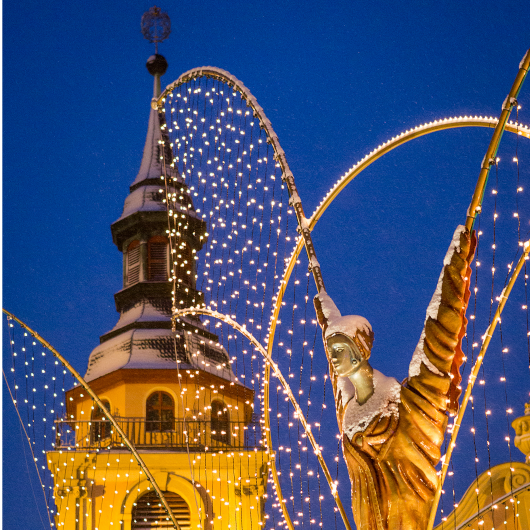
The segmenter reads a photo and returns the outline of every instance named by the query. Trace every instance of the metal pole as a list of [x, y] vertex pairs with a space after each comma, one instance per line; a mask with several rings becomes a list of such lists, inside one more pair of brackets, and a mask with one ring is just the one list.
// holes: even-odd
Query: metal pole
[[481, 169], [471, 203], [468, 209], [466, 223], [466, 228], [471, 231], [473, 227], [476, 216], [480, 211], [484, 193], [491, 166], [496, 163], [496, 155], [500, 141], [513, 106], [517, 105], [517, 98], [528, 71], [530, 63], [530, 49], [528, 49], [519, 66], [519, 70], [511, 89], [502, 106], [502, 111], [498, 122], [483, 160]]
[[[519, 70], [509, 93], [502, 106], [502, 111], [483, 160], [476, 186], [467, 214], [465, 226], [471, 232], [477, 215], [481, 210], [481, 206], [491, 166], [496, 163], [496, 156], [500, 141], [513, 106], [517, 105], [517, 97], [528, 72], [530, 61], [530, 48], [519, 64]], [[432, 505], [427, 529], [432, 530], [439, 501], [449, 462], [463, 415], [465, 411], [474, 382], [473, 377], [468, 385], [456, 420], [447, 453], [443, 464], [439, 482]], [[475, 367], [479, 367], [492, 335], [486, 335], [478, 360], [470, 377], [476, 376]], [[488, 333], [495, 330], [497, 319], [504, 306], [505, 300], [502, 296], [494, 318], [488, 329]], [[529, 253], [526, 246], [522, 259]], [[510, 286], [508, 293], [512, 290]]]

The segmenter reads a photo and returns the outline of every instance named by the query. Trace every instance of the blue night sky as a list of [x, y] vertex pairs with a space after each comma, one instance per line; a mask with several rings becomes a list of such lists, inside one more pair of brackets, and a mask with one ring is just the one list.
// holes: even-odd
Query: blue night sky
[[[120, 216], [123, 202], [139, 168], [152, 94], [152, 78], [143, 65], [155, 49], [140, 33], [140, 17], [153, 4], [139, 1], [41, 2], [29, 1], [3, 4], [4, 83], [3, 136], [3, 306], [36, 330], [84, 374], [89, 353], [117, 320], [113, 298], [122, 281], [122, 257], [111, 241], [110, 224]], [[192, 66], [213, 65], [229, 71], [250, 88], [272, 123], [289, 162], [308, 217], [331, 186], [352, 165], [383, 142], [409, 128], [434, 119], [467, 114], [498, 116], [530, 41], [530, 5], [527, 0], [344, 2], [245, 1], [168, 2], [160, 7], [172, 17], [172, 35], [159, 47], [169, 64], [162, 88]], [[436, 133], [403, 145], [371, 166], [342, 193], [315, 228], [314, 241], [328, 291], [343, 312], [367, 316], [375, 331], [373, 366], [401, 381], [405, 376], [454, 228], [463, 222], [492, 130], [467, 128]], [[42, 528], [30, 489], [16, 418], [4, 392], [3, 528]], [[499, 213], [506, 235], [498, 241], [499, 295], [507, 265], [517, 250], [517, 229], [513, 221], [515, 136], [505, 132], [499, 169]], [[512, 342], [522, 344], [512, 367], [517, 379], [511, 404], [520, 416], [530, 388], [525, 334], [515, 329]], [[521, 177], [530, 195], [530, 149], [525, 139], [520, 143]], [[530, 83], [528, 79], [520, 95], [520, 121], [530, 125]], [[528, 239], [529, 210], [522, 216], [521, 234]], [[491, 232], [491, 204], [482, 223]], [[488, 322], [477, 319], [478, 332], [483, 333]], [[469, 483], [463, 476], [460, 495]], [[488, 294], [482, 302], [489, 311]]]

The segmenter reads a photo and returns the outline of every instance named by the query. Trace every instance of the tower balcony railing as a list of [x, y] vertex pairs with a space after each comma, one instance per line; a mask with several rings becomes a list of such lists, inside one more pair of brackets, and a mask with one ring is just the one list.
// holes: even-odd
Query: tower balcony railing
[[[227, 450], [251, 450], [262, 447], [261, 434], [261, 426], [259, 421], [243, 422], [219, 422], [204, 420], [188, 420], [182, 419], [149, 421], [140, 417], [115, 417], [116, 421], [127, 437], [137, 449], [160, 449], [204, 451]], [[121, 437], [109, 421], [105, 420], [80, 421], [60, 419], [55, 421], [56, 436], [55, 447], [88, 450], [116, 449], [125, 447]]]

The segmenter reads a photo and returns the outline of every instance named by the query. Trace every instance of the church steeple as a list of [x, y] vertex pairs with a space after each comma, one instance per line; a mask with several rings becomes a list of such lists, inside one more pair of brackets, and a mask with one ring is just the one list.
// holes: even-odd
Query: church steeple
[[[205, 222], [197, 216], [189, 189], [176, 168], [164, 167], [164, 160], [172, 160], [171, 148], [160, 127], [158, 114], [151, 108], [149, 116], [147, 135], [139, 171], [131, 186], [121, 215], [111, 226], [113, 241], [123, 255], [123, 288], [115, 294], [116, 309], [120, 314], [117, 324], [100, 338], [101, 344], [91, 354], [86, 376], [88, 381], [124, 367], [146, 368], [175, 367], [175, 350], [171, 327], [171, 317], [174, 297], [176, 306], [187, 307], [200, 304], [204, 297], [196, 288], [197, 273], [194, 259], [207, 239]], [[185, 337], [186, 331], [192, 329], [202, 341], [206, 356], [213, 356], [229, 367], [227, 354], [219, 344], [217, 336], [207, 331], [198, 318], [183, 320], [177, 339], [177, 358], [182, 363], [191, 363], [186, 351], [194, 348]], [[171, 252], [169, 245], [166, 197], [172, 197], [172, 209], [178, 212], [184, 231]], [[162, 55], [156, 54], [148, 59], [146, 67], [154, 78], [154, 96], [160, 95], [160, 78], [167, 70], [167, 61]], [[149, 355], [145, 350], [153, 350]]]
[[[261, 424], [253, 420], [255, 391], [240, 382], [234, 373], [227, 351], [196, 315], [178, 319], [176, 332], [172, 330], [173, 308], [195, 306], [203, 302], [203, 294], [196, 289], [196, 258], [207, 239], [206, 224], [196, 212], [188, 186], [176, 168], [163, 119], [151, 109], [146, 141], [139, 171], [131, 186], [121, 215], [111, 226], [113, 240], [123, 257], [123, 287], [115, 295], [116, 308], [120, 315], [117, 324], [100, 338], [100, 344], [91, 353], [85, 378], [147, 464], [181, 528], [217, 528], [223, 513], [222, 528], [259, 528], [264, 522], [263, 508], [269, 457], [259, 436]], [[103, 413], [80, 385], [66, 391], [67, 417], [57, 433], [56, 449], [47, 453], [48, 468], [54, 472], [55, 494], [60, 497], [56, 521], [63, 528], [97, 528], [103, 521], [106, 528], [139, 529], [166, 527], [166, 516], [149, 482], [126, 455], [123, 440], [105, 419]], [[163, 24], [165, 14], [155, 7], [145, 13], [142, 25], [152, 42], [158, 42], [168, 33], [169, 23]], [[154, 77], [154, 96], [160, 95], [160, 78], [168, 67], [165, 59], [157, 53], [147, 61], [147, 68]], [[168, 215], [173, 227], [169, 233]]]

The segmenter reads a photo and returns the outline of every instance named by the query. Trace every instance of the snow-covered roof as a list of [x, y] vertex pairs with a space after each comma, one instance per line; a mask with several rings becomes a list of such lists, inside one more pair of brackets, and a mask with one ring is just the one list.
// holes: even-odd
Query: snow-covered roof
[[[161, 178], [164, 174], [163, 162], [161, 158], [162, 145], [158, 143], [162, 140], [157, 112], [153, 108], [150, 111], [146, 141], [144, 147], [143, 155], [139, 171], [131, 186], [132, 191], [125, 201], [123, 212], [118, 221], [123, 219], [137, 212], [162, 211], [166, 210], [166, 205], [163, 201], [165, 197], [164, 182]], [[173, 207], [194, 217], [198, 217], [193, 208], [191, 197], [185, 191], [183, 200], [173, 203]], [[185, 184], [177, 170], [169, 166], [166, 170], [167, 176], [176, 179], [168, 182], [172, 182], [170, 192], [175, 192]], [[157, 96], [157, 83], [155, 78], [154, 96]], [[156, 180], [155, 184], [152, 179]]]
[[201, 370], [234, 382], [237, 380], [232, 372], [227, 351], [221, 344], [207, 339], [199, 334], [186, 332], [185, 337], [187, 353], [192, 365]]
[[[134, 181], [131, 186], [134, 186], [143, 181], [149, 179], [159, 179], [163, 173], [162, 161], [160, 158], [161, 151], [159, 142], [161, 139], [161, 131], [160, 131], [158, 114], [156, 110], [150, 108], [147, 134], [143, 152], [143, 155], [139, 171]], [[153, 97], [159, 97], [159, 82], [155, 75]], [[178, 173], [175, 169], [168, 168], [173, 174], [177, 177]]]
[[160, 186], [143, 186], [136, 189], [131, 193], [125, 199], [123, 212], [118, 221], [135, 213], [141, 211], [166, 211], [166, 206], [163, 202], [163, 193], [160, 192]]
[[177, 369], [177, 357], [180, 362], [180, 368], [195, 368], [230, 381], [237, 381], [231, 369], [227, 352], [223, 346], [198, 334], [182, 330], [177, 343], [177, 353], [175, 354], [174, 333], [169, 329], [133, 329], [124, 332], [104, 342], [94, 349], [90, 355], [85, 380], [89, 382], [119, 369]]
[[122, 368], [163, 369], [176, 369], [177, 365], [175, 357], [174, 338], [172, 331], [167, 329], [137, 329], [127, 331], [104, 342], [94, 349], [90, 355], [85, 380], [89, 382], [102, 376]]
[[[165, 195], [163, 188], [158, 185], [146, 185], [141, 186], [130, 193], [125, 200], [122, 214], [117, 222], [137, 212], [166, 211], [166, 204], [163, 202]], [[186, 201], [183, 202], [179, 201], [173, 203], [173, 207], [179, 211], [184, 212], [190, 217], [200, 218], [198, 214], [191, 208], [186, 207], [192, 201], [185, 194]]]
[[[123, 328], [127, 330], [114, 337], [107, 340], [94, 349], [90, 356], [85, 379], [90, 381], [122, 368], [169, 369], [177, 369], [174, 345], [174, 335], [170, 329], [127, 329], [131, 325], [149, 322], [170, 322], [171, 308], [165, 308], [163, 304], [153, 304], [149, 299], [142, 299], [135, 305], [123, 311], [117, 323], [109, 333], [116, 332]], [[230, 367], [228, 354], [224, 347], [216, 341], [206, 337], [212, 337], [202, 322], [185, 318], [179, 319], [186, 324], [185, 328], [178, 330], [179, 340], [179, 348], [178, 357], [181, 362], [190, 362], [189, 366], [202, 370], [231, 381], [236, 379]], [[198, 330], [198, 333], [189, 332], [190, 327]]]

